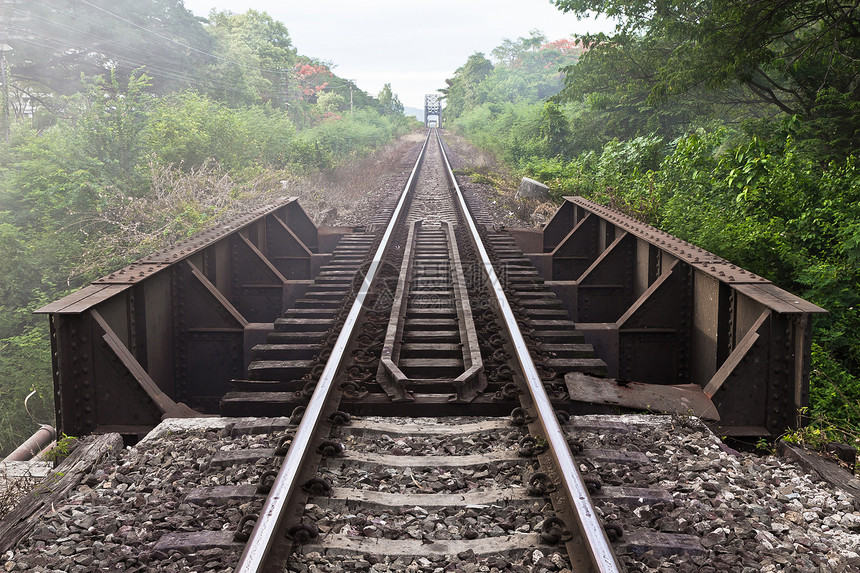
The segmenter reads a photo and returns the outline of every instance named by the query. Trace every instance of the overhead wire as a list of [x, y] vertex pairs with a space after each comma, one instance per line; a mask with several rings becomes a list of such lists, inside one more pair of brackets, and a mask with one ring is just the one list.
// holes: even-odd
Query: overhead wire
[[[78, 35], [121, 47], [125, 50], [135, 52], [144, 56], [151, 56], [152, 52], [147, 52], [137, 47], [124, 44], [112, 39], [103, 37], [52, 19], [45, 18], [35, 15], [26, 10], [17, 10], [13, 7], [8, 11], [24, 14], [30, 19], [63, 29]], [[21, 28], [7, 28], [14, 30], [28, 33], [32, 33], [33, 29]]]
[[[165, 68], [146, 62], [144, 62], [130, 58], [122, 58], [127, 62], [145, 70], [149, 70], [160, 74], [164, 77], [187, 82], [189, 78], [176, 71]], [[211, 87], [236, 94], [241, 94], [242, 92], [231, 85], [223, 82], [219, 82], [206, 78], [196, 76], [192, 78], [198, 80], [200, 84], [207, 83]], [[56, 49], [56, 46], [47, 45], [30, 39], [21, 39], [20, 41], [48, 49]], [[110, 54], [104, 54], [110, 58]]]
[[[152, 34], [204, 55], [243, 67], [270, 73], [283, 73], [285, 70], [271, 70], [260, 67], [248, 66], [220, 56], [203, 51], [178, 41], [148, 28], [126, 19], [94, 4], [86, 0], [78, 0], [83, 3], [92, 7], [133, 26]], [[335, 78], [341, 81], [339, 87], [347, 87], [351, 84], [355, 83], [337, 78], [327, 65], [326, 70]]]
[[92, 7], [130, 25], [152, 34], [160, 38], [171, 42], [200, 54], [245, 68], [276, 73], [279, 73], [283, 70], [268, 70], [253, 66], [249, 66], [233, 60], [216, 55], [183, 43], [179, 41], [159, 33], [151, 29], [124, 18], [86, 0], [78, 0], [82, 3]]
[[[127, 52], [137, 54], [137, 59], [127, 53], [121, 56], [106, 50], [102, 46], [96, 47], [84, 45], [78, 47], [83, 50], [96, 52], [104, 55], [110, 59], [124, 61], [135, 66], [142, 67], [163, 77], [194, 85], [209, 87], [231, 93], [242, 94], [241, 90], [236, 89], [233, 84], [200, 75], [196, 73], [194, 68], [170, 66], [171, 61], [160, 57], [157, 62], [153, 61], [156, 57], [153, 53], [134, 47], [121, 44], [113, 40], [52, 20], [30, 14], [26, 11], [10, 8], [11, 12], [25, 13], [34, 20], [54, 26], [77, 35], [85, 39], [90, 39], [116, 47], [120, 47]], [[62, 46], [44, 44], [28, 38], [23, 38], [19, 40], [51, 50], [61, 49]], [[24, 33], [33, 33], [32, 29], [27, 28], [7, 27], [7, 29]], [[278, 73], [285, 73], [285, 69]]]
[[[136, 60], [126, 55], [112, 54], [101, 48], [86, 48], [103, 54], [109, 58], [134, 64], [144, 67], [171, 79], [182, 81], [197, 80], [198, 85], [206, 86], [236, 94], [243, 93], [230, 84], [198, 75], [188, 68], [175, 69], [169, 66], [169, 61], [165, 60], [163, 64], [158, 64], [151, 61], [153, 54], [134, 47], [123, 45], [118, 42], [61, 23], [36, 16], [26, 10], [18, 10], [12, 6], [6, 6], [10, 11], [26, 14], [27, 16], [73, 32], [79, 35], [117, 46], [121, 46], [123, 50], [136, 52], [147, 61]], [[252, 66], [193, 47], [127, 19], [86, 0], [78, 0], [82, 3], [143, 31], [205, 56], [264, 74], [290, 74], [290, 69], [269, 69], [259, 66]], [[325, 80], [326, 87], [335, 88], [345, 88], [352, 87], [360, 91], [353, 81], [338, 78], [327, 65], [325, 70], [331, 75], [331, 79]], [[32, 40], [23, 40], [32, 44], [51, 49], [59, 48], [38, 43]], [[32, 30], [20, 29], [25, 33]]]

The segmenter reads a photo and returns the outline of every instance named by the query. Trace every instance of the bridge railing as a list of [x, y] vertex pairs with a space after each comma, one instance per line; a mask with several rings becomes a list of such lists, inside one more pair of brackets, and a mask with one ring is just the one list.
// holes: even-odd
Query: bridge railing
[[325, 253], [338, 235], [321, 234], [294, 197], [264, 207], [200, 233], [104, 277], [78, 291], [37, 311], [50, 316], [57, 429], [70, 435], [112, 431], [128, 434], [144, 434], [166, 415], [192, 414], [190, 407], [203, 412], [218, 412], [218, 399], [229, 389], [229, 380], [244, 377], [246, 346], [254, 340], [254, 331], [262, 331], [307, 288], [320, 266], [331, 256]]
[[798, 410], [808, 404], [811, 316], [826, 311], [717, 256], [619, 212], [578, 197], [565, 197], [564, 203], [540, 234], [522, 232], [518, 239], [550, 287], [562, 298], [573, 320], [608, 365], [610, 378], [656, 384], [697, 384], [716, 406], [721, 419], [719, 431], [726, 435], [776, 435], [799, 423]]

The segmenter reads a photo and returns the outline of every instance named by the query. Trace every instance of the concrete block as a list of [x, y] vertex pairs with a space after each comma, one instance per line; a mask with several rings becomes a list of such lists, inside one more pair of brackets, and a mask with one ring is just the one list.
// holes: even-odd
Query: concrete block
[[529, 198], [545, 200], [549, 198], [549, 187], [540, 182], [529, 178], [523, 177], [515, 197], [516, 199]]

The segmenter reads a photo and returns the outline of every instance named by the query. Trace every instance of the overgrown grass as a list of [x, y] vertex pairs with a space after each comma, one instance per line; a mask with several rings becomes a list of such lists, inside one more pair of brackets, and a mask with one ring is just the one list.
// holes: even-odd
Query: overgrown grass
[[32, 492], [39, 484], [43, 482], [43, 479], [35, 476], [25, 474], [25, 475], [13, 477], [5, 476], [0, 476], [0, 519], [4, 518], [15, 509], [24, 497]]
[[589, 152], [568, 160], [536, 153], [522, 156], [517, 163], [521, 173], [549, 184], [557, 201], [562, 195], [577, 194], [612, 206], [719, 255], [830, 311], [828, 315], [815, 317], [809, 416], [811, 432], [818, 432], [832, 441], [843, 441], [856, 446], [860, 428], [860, 218], [860, 159], [852, 155], [842, 160], [822, 160], [815, 145], [796, 140], [791, 129], [773, 131], [768, 138], [725, 129], [708, 132], [701, 130], [668, 143], [654, 136], [610, 142], [598, 152]]
[[121, 266], [223, 220], [284, 196], [300, 196], [315, 216], [311, 202], [321, 203], [327, 187], [313, 180], [367, 156], [410, 129], [413, 124], [402, 116], [384, 115], [373, 107], [339, 115], [322, 112], [309, 102], [298, 102], [286, 112], [263, 104], [237, 109], [190, 91], [157, 97], [148, 92], [149, 78], [139, 73], [124, 83], [114, 77], [88, 86], [91, 92], [70, 101], [87, 101], [89, 105], [69, 106], [69, 116], [40, 132], [23, 123], [15, 124], [10, 145], [0, 146], [0, 377], [0, 454], [7, 452], [39, 426], [23, 410], [23, 398], [36, 389], [40, 422], [53, 418], [50, 349], [45, 317], [32, 317], [30, 312]]

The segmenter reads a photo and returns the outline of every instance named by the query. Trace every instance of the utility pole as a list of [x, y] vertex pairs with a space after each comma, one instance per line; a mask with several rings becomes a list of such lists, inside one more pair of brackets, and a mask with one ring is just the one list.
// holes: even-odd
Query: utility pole
[[2, 82], [2, 109], [4, 142], [8, 144], [10, 140], [9, 96], [7, 69], [7, 64], [5, 54], [6, 50], [11, 51], [11, 47], [5, 44], [0, 44], [0, 82]]
[[352, 81], [349, 82], [350, 96], [350, 108], [351, 114], [354, 110], [353, 97], [353, 85]]
[[[2, 83], [2, 91], [0, 91], [0, 105], [2, 105], [2, 126], [4, 141], [9, 144], [10, 136], [10, 125], [9, 76], [8, 63], [6, 59], [6, 52], [12, 52], [14, 48], [4, 42], [25, 39], [34, 39], [30, 26], [30, 10], [23, 6], [24, 0], [0, 0], [0, 83]], [[11, 15], [5, 7], [13, 5], [21, 5], [24, 9], [24, 16], [15, 15], [16, 11], [13, 6]]]

